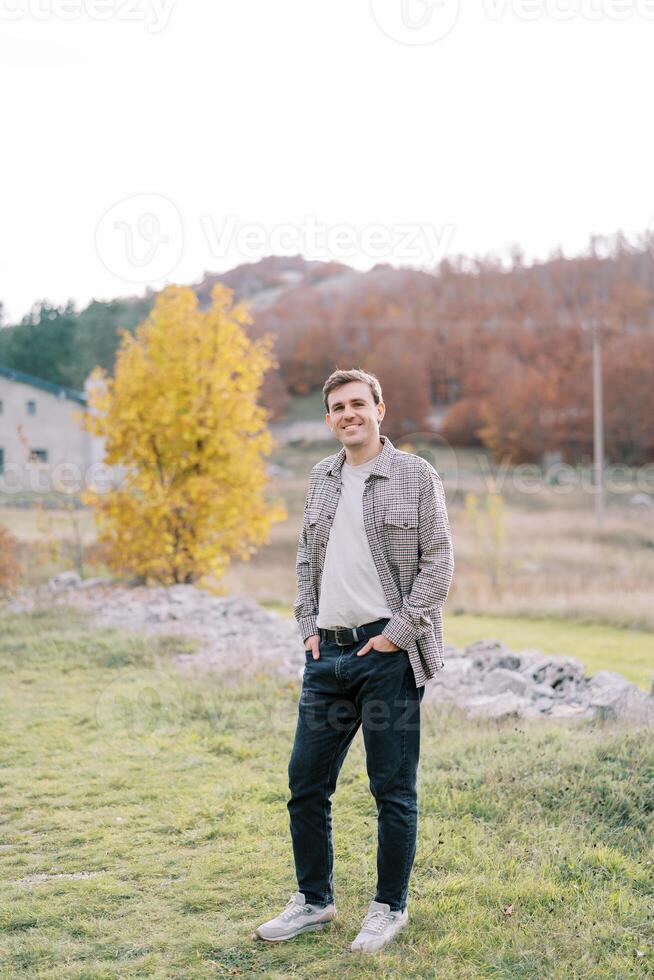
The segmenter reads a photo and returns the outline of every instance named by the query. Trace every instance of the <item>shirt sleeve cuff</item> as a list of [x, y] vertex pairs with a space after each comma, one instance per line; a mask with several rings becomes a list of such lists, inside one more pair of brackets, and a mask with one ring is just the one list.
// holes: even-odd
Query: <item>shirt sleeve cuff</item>
[[415, 638], [415, 631], [412, 625], [408, 624], [403, 618], [400, 613], [395, 613], [383, 629], [383, 634], [387, 637], [401, 649], [406, 649]]
[[308, 615], [301, 617], [298, 621], [298, 626], [303, 641], [307, 640], [307, 637], [318, 633], [317, 620], [317, 615]]

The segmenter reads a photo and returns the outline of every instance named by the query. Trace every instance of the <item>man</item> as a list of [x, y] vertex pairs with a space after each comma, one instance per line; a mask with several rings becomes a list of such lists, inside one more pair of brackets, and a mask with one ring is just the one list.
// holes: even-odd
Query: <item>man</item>
[[293, 609], [305, 644], [306, 658], [295, 738], [288, 769], [291, 796], [288, 805], [298, 888], [281, 914], [257, 928], [258, 938], [277, 942], [324, 927], [335, 918], [331, 802], [340, 768], [358, 728], [362, 726], [370, 788], [378, 805], [377, 889], [351, 950], [374, 952], [387, 944], [408, 921], [407, 888], [416, 850], [420, 709], [425, 683], [443, 664], [442, 609], [455, 567], [442, 481], [428, 461], [397, 449], [378, 431], [386, 411], [377, 377], [356, 369], [335, 371], [325, 382], [323, 393], [327, 424], [343, 448], [312, 467], [297, 555], [297, 598]]

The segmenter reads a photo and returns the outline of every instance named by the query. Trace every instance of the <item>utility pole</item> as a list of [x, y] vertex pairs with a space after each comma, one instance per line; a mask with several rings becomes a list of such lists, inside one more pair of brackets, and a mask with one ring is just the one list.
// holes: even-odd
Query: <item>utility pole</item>
[[598, 528], [602, 528], [604, 519], [604, 445], [603, 402], [601, 344], [600, 326], [597, 317], [593, 317], [592, 322], [593, 378], [593, 430], [594, 464], [595, 508], [597, 524]]
[[596, 248], [597, 236], [591, 236], [591, 249], [595, 267], [591, 269], [590, 293], [588, 307], [590, 313], [580, 321], [583, 330], [590, 330], [592, 340], [593, 388], [593, 488], [595, 495], [595, 511], [597, 528], [602, 529], [604, 521], [604, 435], [601, 340], [601, 327], [607, 322], [606, 307], [608, 292], [606, 278], [602, 279], [602, 269], [597, 267], [601, 261]]
[[595, 509], [597, 528], [602, 529], [604, 521], [604, 439], [601, 339], [601, 321], [594, 312], [590, 318], [584, 318], [581, 322], [582, 330], [590, 332], [592, 343], [593, 403], [593, 476], [592, 484], [595, 497]]

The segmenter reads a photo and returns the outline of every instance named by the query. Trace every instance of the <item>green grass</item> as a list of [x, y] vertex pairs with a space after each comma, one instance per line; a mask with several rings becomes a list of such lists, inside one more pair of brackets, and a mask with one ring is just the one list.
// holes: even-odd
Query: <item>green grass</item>
[[445, 624], [447, 642], [459, 648], [481, 638], [497, 638], [514, 650], [537, 649], [546, 654], [573, 656], [583, 662], [589, 674], [602, 670], [615, 671], [649, 691], [654, 677], [654, 635], [650, 632], [618, 628], [607, 625], [541, 618], [464, 615], [446, 615]]
[[[586, 723], [574, 726], [464, 721], [456, 709], [434, 707], [424, 716], [420, 792], [421, 813], [418, 852], [410, 890], [410, 924], [391, 948], [367, 960], [356, 957], [347, 949], [375, 888], [375, 806], [369, 794], [360, 734], [344, 765], [334, 803], [338, 921], [328, 930], [274, 946], [251, 940], [252, 928], [281, 908], [295, 887], [286, 809], [286, 766], [294, 728], [298, 685], [259, 675], [193, 681], [173, 670], [170, 656], [189, 645], [178, 639], [154, 639], [89, 629], [83, 617], [61, 608], [23, 617], [0, 612], [1, 725], [0, 976], [9, 978], [262, 977], [616, 978], [654, 975], [654, 741], [648, 733]], [[92, 877], [64, 877], [82, 871]]]
[[[459, 649], [479, 639], [498, 639], [512, 650], [537, 649], [546, 654], [577, 657], [586, 667], [589, 675], [601, 670], [615, 671], [649, 692], [654, 678], [654, 635], [650, 632], [620, 628], [607, 625], [554, 619], [445, 613], [444, 621], [445, 641]], [[281, 615], [292, 616], [292, 608], [282, 603], [268, 602], [262, 604]]]

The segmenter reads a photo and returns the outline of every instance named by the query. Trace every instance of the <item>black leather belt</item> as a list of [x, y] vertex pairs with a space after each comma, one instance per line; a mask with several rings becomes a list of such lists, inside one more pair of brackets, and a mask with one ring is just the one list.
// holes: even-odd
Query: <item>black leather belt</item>
[[352, 628], [346, 628], [328, 629], [319, 627], [320, 638], [328, 642], [334, 642], [340, 646], [345, 646], [354, 644], [362, 640], [379, 634], [390, 620], [386, 617], [373, 622], [365, 624]]

